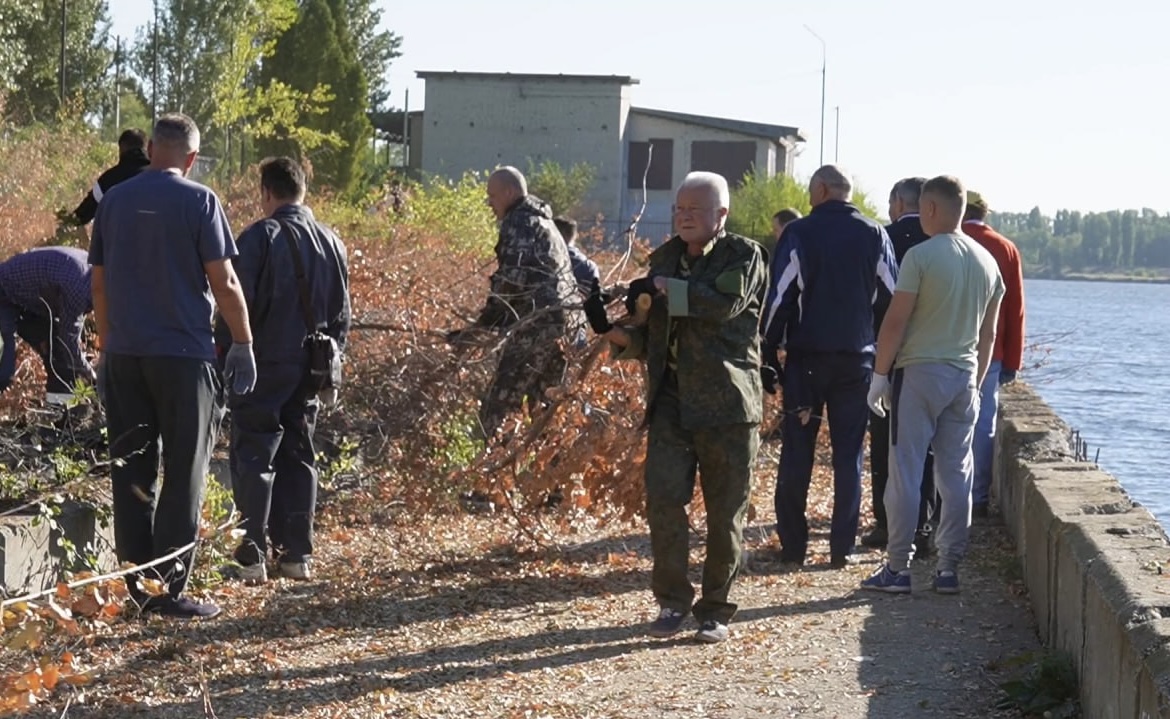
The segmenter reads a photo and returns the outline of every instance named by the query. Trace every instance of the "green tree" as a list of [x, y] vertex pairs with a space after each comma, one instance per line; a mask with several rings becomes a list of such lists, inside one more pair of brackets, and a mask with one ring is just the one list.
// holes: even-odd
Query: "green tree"
[[789, 176], [781, 174], [761, 181], [753, 170], [746, 173], [740, 185], [732, 190], [730, 211], [727, 224], [728, 230], [752, 238], [761, 239], [771, 233], [771, 218], [779, 210], [790, 207], [806, 214], [811, 209], [807, 187]]
[[205, 129], [214, 110], [213, 87], [228, 59], [229, 30], [235, 14], [232, 7], [218, 0], [156, 0], [157, 20], [157, 34], [153, 22], [139, 29], [131, 55], [131, 63], [152, 102], [157, 91], [158, 112], [181, 112], [192, 117], [201, 128]]
[[566, 169], [554, 161], [546, 160], [537, 165], [529, 158], [526, 176], [530, 193], [549, 203], [554, 214], [573, 215], [580, 211], [582, 203], [594, 185], [596, 174], [595, 168], [587, 163], [577, 163]]
[[[61, 52], [61, 4], [52, 0], [33, 2], [3, 0], [0, 15], [0, 39], [15, 38], [14, 42], [4, 41], [5, 48], [0, 56], [0, 79], [9, 78], [6, 83], [10, 90], [5, 101], [5, 113], [18, 123], [29, 123], [50, 118], [62, 109], [60, 88]], [[113, 55], [107, 44], [109, 27], [108, 9], [105, 0], [72, 0], [66, 4], [65, 81], [65, 100], [81, 108], [94, 107], [106, 90], [106, 74]], [[2, 59], [4, 55], [14, 58], [7, 61]]]
[[326, 88], [319, 85], [301, 91], [273, 78], [269, 78], [267, 84], [261, 86], [255, 68], [258, 63], [274, 54], [279, 39], [295, 22], [298, 14], [295, 0], [251, 0], [237, 5], [237, 22], [229, 46], [228, 61], [213, 87], [214, 111], [212, 119], [216, 125], [228, 131], [238, 130], [236, 144], [241, 145], [246, 135], [259, 140], [276, 139], [293, 143], [303, 151], [327, 145], [338, 146], [341, 141], [336, 133], [319, 130], [305, 125], [302, 119], [323, 114], [327, 105], [333, 98]]
[[16, 77], [24, 68], [27, 62], [27, 55], [25, 47], [26, 31], [31, 28], [37, 17], [37, 10], [35, 0], [0, 0], [0, 94], [6, 94], [15, 88]]
[[277, 41], [274, 52], [263, 61], [262, 84], [271, 85], [274, 80], [300, 93], [327, 91], [332, 98], [321, 113], [303, 118], [301, 123], [305, 128], [323, 133], [335, 133], [339, 143], [310, 148], [297, 141], [291, 126], [277, 122], [271, 139], [260, 144], [268, 154], [292, 154], [309, 161], [315, 179], [344, 193], [354, 189], [359, 178], [358, 165], [371, 130], [367, 114], [368, 85], [358, 57], [358, 46], [346, 13], [348, 0], [302, 0], [296, 21]]
[[388, 30], [381, 29], [383, 9], [371, 0], [347, 0], [345, 5], [351, 33], [356, 42], [358, 59], [365, 72], [369, 94], [368, 106], [371, 112], [387, 109], [390, 94], [388, 74], [393, 60], [401, 56], [402, 38]]

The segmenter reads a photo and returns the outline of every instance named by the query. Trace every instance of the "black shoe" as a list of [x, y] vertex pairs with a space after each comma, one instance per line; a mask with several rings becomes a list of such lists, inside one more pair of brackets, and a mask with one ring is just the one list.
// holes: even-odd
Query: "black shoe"
[[656, 619], [650, 624], [649, 631], [650, 635], [657, 638], [666, 638], [674, 635], [681, 631], [682, 625], [687, 615], [685, 612], [664, 607], [660, 611]]
[[220, 614], [222, 610], [216, 604], [209, 602], [200, 602], [184, 597], [175, 599], [167, 596], [148, 599], [142, 610], [145, 613], [155, 613], [168, 618], [183, 620], [212, 618]]
[[849, 555], [831, 555], [830, 568], [835, 570], [844, 569], [853, 564]]
[[888, 541], [888, 532], [885, 527], [877, 526], [867, 534], [863, 535], [860, 541], [862, 545], [868, 548], [879, 549], [886, 548]]
[[989, 504], [985, 502], [978, 503], [975, 503], [972, 508], [972, 518], [984, 519], [989, 517]]

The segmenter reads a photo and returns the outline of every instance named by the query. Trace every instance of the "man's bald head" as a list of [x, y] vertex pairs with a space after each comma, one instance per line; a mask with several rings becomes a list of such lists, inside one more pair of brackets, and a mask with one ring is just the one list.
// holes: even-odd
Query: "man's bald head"
[[829, 164], [821, 167], [815, 171], [810, 181], [809, 189], [811, 204], [815, 206], [830, 200], [835, 200], [847, 202], [851, 199], [853, 186], [850, 174], [843, 168], [837, 165]]
[[487, 187], [488, 203], [497, 218], [502, 220], [505, 214], [519, 201], [528, 195], [527, 183], [525, 177], [517, 168], [510, 166], [505, 166], [497, 169], [489, 176]]

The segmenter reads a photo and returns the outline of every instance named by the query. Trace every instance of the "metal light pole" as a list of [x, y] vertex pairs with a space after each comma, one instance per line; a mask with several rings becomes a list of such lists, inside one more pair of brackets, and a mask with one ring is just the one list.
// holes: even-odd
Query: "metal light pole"
[[820, 150], [820, 165], [824, 165], [824, 149], [825, 121], [826, 71], [827, 65], [826, 61], [827, 55], [826, 42], [811, 28], [806, 23], [803, 27], [818, 40], [822, 46], [822, 77], [821, 100]]
[[840, 107], [839, 105], [835, 107], [835, 125], [836, 123], [835, 132], [834, 157], [834, 163], [839, 163], [839, 145], [840, 123]]

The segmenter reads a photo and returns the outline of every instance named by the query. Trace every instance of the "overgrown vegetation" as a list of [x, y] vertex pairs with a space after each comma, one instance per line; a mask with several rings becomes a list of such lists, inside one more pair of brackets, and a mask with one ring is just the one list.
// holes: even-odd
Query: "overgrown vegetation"
[[[759, 179], [752, 170], [744, 175], [739, 186], [732, 190], [731, 208], [728, 220], [728, 230], [758, 240], [772, 233], [771, 217], [778, 211], [787, 208], [793, 208], [806, 215], [811, 208], [807, 183], [782, 174], [765, 179]], [[856, 189], [853, 194], [853, 202], [866, 215], [876, 219], [880, 217], [878, 209], [871, 203], [863, 190]]]
[[[325, 464], [325, 488], [346, 486], [344, 501], [362, 509], [403, 505], [418, 513], [451, 510], [460, 494], [477, 491], [508, 512], [518, 531], [533, 539], [543, 537], [539, 510], [552, 493], [566, 498], [557, 511], [563, 525], [638, 512], [642, 502], [639, 474], [643, 455], [641, 377], [636, 367], [600, 366], [601, 346], [570, 346], [568, 382], [549, 396], [549, 407], [530, 415], [521, 413], [507, 421], [496, 441], [487, 447], [473, 439], [477, 404], [492, 377], [500, 336], [488, 335], [478, 344], [456, 349], [445, 343], [446, 330], [467, 325], [484, 299], [497, 229], [486, 205], [484, 175], [469, 173], [456, 182], [434, 181], [410, 185], [397, 209], [377, 190], [353, 202], [340, 195], [312, 194], [307, 200], [318, 216], [334, 224], [348, 244], [355, 323], [347, 358], [347, 382], [340, 409], [320, 421], [321, 443], [337, 448]], [[0, 188], [14, 188], [0, 194], [0, 254], [6, 256], [34, 245], [57, 242], [53, 210], [76, 201], [111, 150], [78, 123], [53, 128], [35, 127], [0, 136]], [[57, 622], [41, 600], [5, 611], [5, 631], [19, 633], [34, 623], [41, 629], [10, 646], [33, 653], [9, 652], [0, 664], [0, 677], [14, 660], [62, 665], [63, 650], [91, 624], [115, 622], [124, 610], [125, 587], [118, 580], [62, 589], [54, 597], [59, 606], [82, 606], [66, 623]], [[44, 385], [40, 361], [21, 343], [13, 389], [0, 397], [0, 434], [35, 421]], [[214, 586], [219, 580], [213, 568], [227, 560], [232, 541], [226, 494], [215, 485], [207, 495], [196, 586]], [[76, 485], [109, 481], [84, 470], [103, 460], [100, 448], [62, 454], [56, 448], [71, 440], [53, 437], [35, 445], [46, 469], [34, 481], [60, 470]], [[255, 170], [230, 180], [213, 180], [236, 231], [261, 216]], [[639, 244], [611, 278], [617, 282], [637, 276], [647, 248]], [[596, 257], [606, 272], [620, 262], [620, 254]], [[52, 687], [44, 683], [13, 700], [23, 702]], [[26, 478], [23, 494], [51, 489]], [[5, 485], [17, 484], [17, 474], [2, 475]]]
[[538, 164], [529, 160], [526, 176], [530, 192], [550, 204], [555, 215], [578, 216], [584, 209], [583, 204], [594, 184], [596, 176], [596, 169], [588, 163], [576, 163], [566, 168], [555, 162], [547, 160]]
[[1046, 719], [1076, 719], [1081, 716], [1079, 697], [1077, 673], [1071, 657], [1064, 653], [1046, 651], [1037, 653], [1030, 652], [1013, 658], [1004, 664], [1007, 669], [1015, 668], [1020, 675], [1000, 685], [1005, 695], [999, 704], [1001, 709], [1017, 709], [1027, 717], [1042, 717]]

